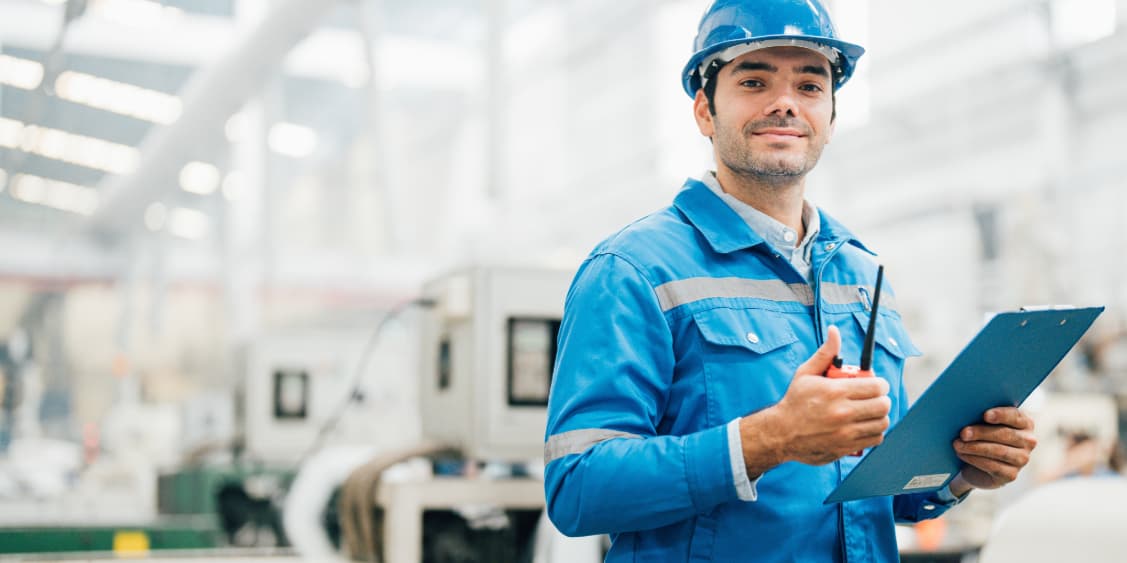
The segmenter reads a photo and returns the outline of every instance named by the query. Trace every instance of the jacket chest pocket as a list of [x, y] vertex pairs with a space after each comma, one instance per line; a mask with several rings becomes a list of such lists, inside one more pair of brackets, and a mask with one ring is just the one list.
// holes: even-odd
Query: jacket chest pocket
[[784, 313], [759, 309], [716, 308], [693, 313], [693, 320], [700, 334], [700, 352], [708, 404], [708, 426], [721, 424], [774, 404], [782, 397], [800, 361], [796, 344], [799, 340]]
[[[908, 357], [919, 356], [920, 352], [911, 341], [898, 315], [881, 312], [878, 316], [874, 332], [874, 347], [871, 367], [876, 375], [887, 380], [892, 388], [893, 408], [890, 415], [893, 423], [898, 422], [901, 414], [906, 408], [908, 398], [899, 392], [903, 390], [902, 379], [905, 362]], [[845, 358], [847, 362], [859, 361], [869, 320], [869, 312], [860, 311], [850, 314], [854, 319], [855, 343], [850, 345], [850, 349], [857, 352], [847, 354]]]
[[[900, 320], [897, 316], [880, 313], [875, 326], [874, 341], [876, 345], [874, 349], [874, 363], [884, 356], [884, 360], [890, 362], [890, 367], [894, 367], [898, 373], [906, 358], [922, 355], [909, 338]], [[869, 312], [859, 311], [853, 314], [859, 334], [859, 338], [863, 339], [869, 322]]]

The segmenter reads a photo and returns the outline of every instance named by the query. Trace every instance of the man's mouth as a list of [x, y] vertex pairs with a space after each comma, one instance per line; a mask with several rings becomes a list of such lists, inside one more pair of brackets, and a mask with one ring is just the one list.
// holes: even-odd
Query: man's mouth
[[770, 141], [777, 142], [782, 142], [789, 141], [801, 138], [805, 136], [801, 130], [790, 128], [764, 128], [753, 132], [754, 136]]

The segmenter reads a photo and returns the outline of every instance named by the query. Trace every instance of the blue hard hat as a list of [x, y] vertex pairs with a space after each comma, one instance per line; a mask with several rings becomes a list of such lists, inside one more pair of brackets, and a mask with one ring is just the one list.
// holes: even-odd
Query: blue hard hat
[[[835, 72], [834, 86], [839, 89], [851, 76], [858, 60], [866, 50], [860, 46], [839, 40], [828, 13], [818, 0], [716, 0], [704, 14], [694, 41], [694, 53], [682, 72], [683, 88], [692, 98], [703, 85], [700, 66], [724, 52], [736, 46], [761, 44], [765, 46], [793, 45], [811, 48], [828, 55]], [[729, 59], [715, 61], [717, 67], [727, 63]]]

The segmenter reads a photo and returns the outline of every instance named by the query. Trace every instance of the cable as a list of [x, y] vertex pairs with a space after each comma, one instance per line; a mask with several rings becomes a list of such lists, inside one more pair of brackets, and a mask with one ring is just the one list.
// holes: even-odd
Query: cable
[[332, 415], [321, 425], [316, 436], [296, 463], [298, 467], [305, 463], [322, 445], [327, 435], [334, 430], [350, 405], [358, 401], [363, 396], [360, 387], [366, 367], [384, 329], [389, 323], [413, 307], [431, 308], [437, 305], [437, 301], [433, 299], [420, 297], [399, 304], [391, 309], [384, 315], [371, 333], [359, 357], [349, 383], [348, 392], [339, 406], [333, 410]]

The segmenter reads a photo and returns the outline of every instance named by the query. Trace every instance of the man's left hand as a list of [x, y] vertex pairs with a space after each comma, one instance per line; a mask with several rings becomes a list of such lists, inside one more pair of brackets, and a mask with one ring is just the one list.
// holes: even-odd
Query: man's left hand
[[984, 412], [984, 423], [965, 427], [953, 444], [957, 456], [967, 464], [952, 483], [951, 493], [960, 497], [972, 488], [995, 489], [1015, 480], [1021, 469], [1026, 465], [1037, 442], [1033, 434], [1033, 420], [1015, 407], [997, 407]]

